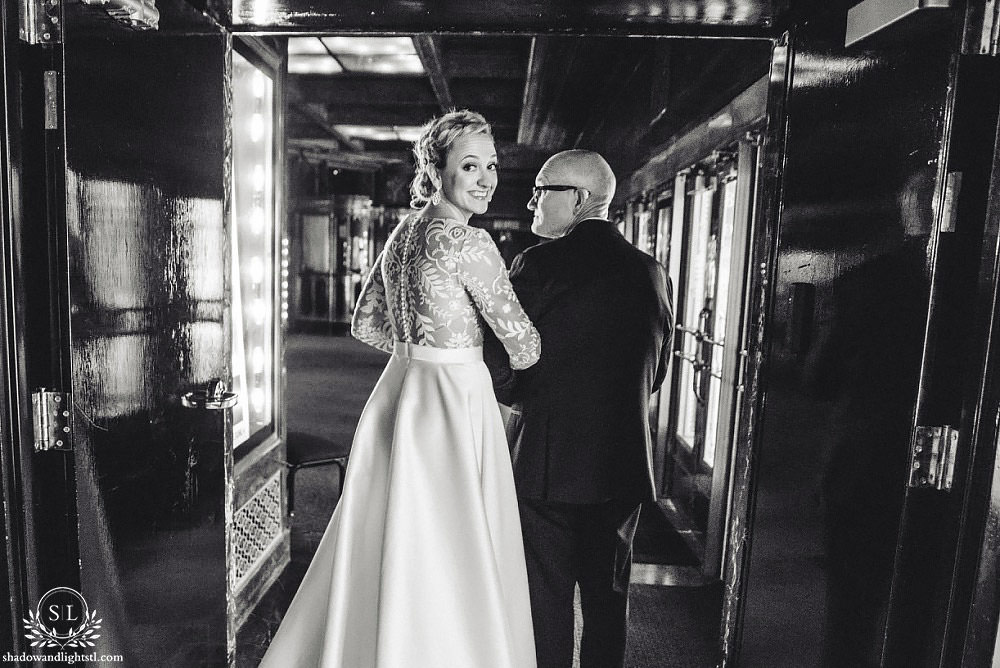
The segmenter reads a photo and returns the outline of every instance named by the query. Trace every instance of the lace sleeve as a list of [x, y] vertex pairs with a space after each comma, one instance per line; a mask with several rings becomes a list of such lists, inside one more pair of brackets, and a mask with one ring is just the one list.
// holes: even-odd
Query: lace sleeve
[[536, 363], [540, 354], [540, 340], [538, 332], [525, 313], [510, 283], [504, 262], [495, 244], [487, 232], [476, 228], [469, 228], [469, 232], [458, 255], [457, 268], [461, 282], [477, 306], [483, 318], [493, 331], [507, 352], [513, 369], [525, 369]]
[[351, 334], [357, 339], [380, 350], [391, 353], [394, 341], [392, 326], [388, 314], [385, 285], [381, 268], [383, 256], [380, 252], [364, 284], [352, 317]]

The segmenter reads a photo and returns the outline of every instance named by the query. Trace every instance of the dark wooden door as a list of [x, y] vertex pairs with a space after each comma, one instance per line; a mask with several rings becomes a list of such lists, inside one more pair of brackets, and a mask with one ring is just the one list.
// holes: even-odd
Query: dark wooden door
[[[832, 11], [827, 20], [796, 29], [792, 44], [779, 230], [771, 269], [770, 339], [766, 392], [754, 463], [754, 487], [737, 652], [732, 665], [905, 667], [959, 665], [948, 653], [953, 637], [962, 642], [973, 570], [962, 566], [969, 517], [984, 509], [974, 465], [997, 410], [984, 402], [982, 374], [995, 292], [996, 231], [985, 213], [997, 122], [996, 59], [962, 55], [953, 15], [925, 33], [844, 49], [841, 16]], [[959, 435], [934, 447], [923, 434], [949, 427]], [[955, 464], [943, 467], [945, 443], [957, 445]]]
[[138, 32], [83, 16], [68, 16], [65, 50], [65, 202], [70, 284], [72, 390], [78, 413], [75, 450], [81, 589], [106, 622], [101, 645], [134, 665], [219, 665], [227, 655], [227, 491], [232, 473], [229, 412], [185, 408], [180, 398], [214, 378], [229, 379], [228, 282], [227, 83], [228, 39], [224, 33], [174, 34], [169, 25], [157, 33]]
[[[945, 133], [939, 175], [929, 303], [918, 394], [910, 442], [909, 477], [903, 501], [886, 624], [883, 666], [959, 666], [967, 637], [978, 550], [982, 540], [982, 521], [989, 507], [990, 473], [995, 460], [998, 405], [992, 378], [996, 352], [989, 349], [996, 336], [997, 244], [996, 202], [996, 138], [1000, 88], [1000, 66], [992, 56], [960, 55], [956, 46], [949, 71], [952, 93], [948, 102], [952, 121]], [[929, 429], [948, 426], [936, 443]]]
[[[73, 587], [102, 621], [92, 652], [124, 656], [125, 665], [225, 665], [232, 646], [227, 573], [230, 545], [227, 498], [233, 480], [231, 411], [187, 407], [182, 398], [216, 378], [231, 383], [229, 129], [231, 111], [229, 85], [230, 37], [188, 6], [159, 2], [159, 29], [143, 30], [120, 24], [98, 8], [72, 4], [66, 7], [62, 43], [36, 47], [45, 62], [27, 63], [23, 79], [51, 83], [47, 91], [57, 105], [44, 132], [45, 169], [44, 232], [21, 231], [27, 250], [43, 259], [49, 289], [26, 301], [28, 312], [47, 312], [49, 368], [41, 371], [42, 354], [29, 358], [30, 390], [43, 383], [71, 394], [72, 451], [25, 452], [27, 563], [30, 574], [24, 614], [52, 587]], [[49, 517], [60, 520], [52, 532]]]

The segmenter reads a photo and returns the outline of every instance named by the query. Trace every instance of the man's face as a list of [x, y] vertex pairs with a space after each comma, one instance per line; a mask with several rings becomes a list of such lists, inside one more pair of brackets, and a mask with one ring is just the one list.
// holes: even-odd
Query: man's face
[[566, 186], [571, 184], [552, 182], [544, 169], [536, 176], [534, 192], [526, 207], [534, 213], [531, 229], [538, 236], [546, 238], [558, 238], [565, 235], [571, 228], [573, 222], [577, 200], [577, 190], [573, 188], [556, 190], [544, 188], [551, 186]]

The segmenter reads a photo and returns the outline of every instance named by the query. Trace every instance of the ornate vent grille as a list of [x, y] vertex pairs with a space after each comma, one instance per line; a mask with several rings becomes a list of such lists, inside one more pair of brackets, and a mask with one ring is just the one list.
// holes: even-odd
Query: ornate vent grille
[[233, 561], [231, 570], [237, 591], [242, 586], [245, 580], [263, 560], [273, 546], [280, 538], [282, 526], [281, 517], [281, 500], [280, 471], [259, 489], [249, 501], [237, 510], [234, 523], [233, 540]]

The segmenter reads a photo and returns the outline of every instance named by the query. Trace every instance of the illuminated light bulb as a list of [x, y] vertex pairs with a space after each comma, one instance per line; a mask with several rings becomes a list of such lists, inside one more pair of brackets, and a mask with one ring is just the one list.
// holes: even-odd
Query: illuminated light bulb
[[257, 24], [266, 24], [268, 23], [273, 10], [271, 4], [271, 0], [254, 0], [253, 5], [253, 22]]
[[254, 113], [251, 118], [249, 126], [249, 132], [251, 141], [255, 143], [260, 141], [264, 134], [264, 122], [262, 114], [258, 113]]
[[260, 283], [263, 281], [264, 273], [264, 266], [261, 258], [255, 256], [250, 259], [249, 266], [249, 273], [253, 283]]
[[281, 283], [282, 292], [287, 291], [289, 285], [287, 280], [283, 280]]
[[287, 278], [289, 274], [289, 269], [288, 271], [287, 267], [283, 267], [281, 271], [281, 274], [282, 278]]
[[264, 172], [264, 165], [258, 164], [253, 167], [252, 182], [255, 189], [261, 192], [264, 188], [265, 183]]
[[254, 206], [250, 218], [252, 234], [258, 235], [262, 233], [265, 227], [265, 213], [263, 208], [259, 206]]
[[256, 324], [260, 325], [264, 324], [266, 318], [267, 310], [264, 300], [259, 298], [254, 300], [251, 308], [254, 320]]
[[259, 71], [255, 71], [252, 78], [252, 85], [253, 95], [258, 98], [264, 97], [266, 90], [266, 86], [267, 80], [263, 73]]
[[265, 366], [265, 355], [263, 347], [255, 347], [252, 354], [252, 365], [254, 373], [263, 373]]
[[252, 389], [251, 395], [251, 399], [254, 411], [261, 414], [264, 410], [265, 404], [265, 394], [263, 389], [259, 387]]
[[283, 247], [287, 247], [289, 244], [289, 239], [287, 238], [282, 238], [281, 240], [281, 244]]

